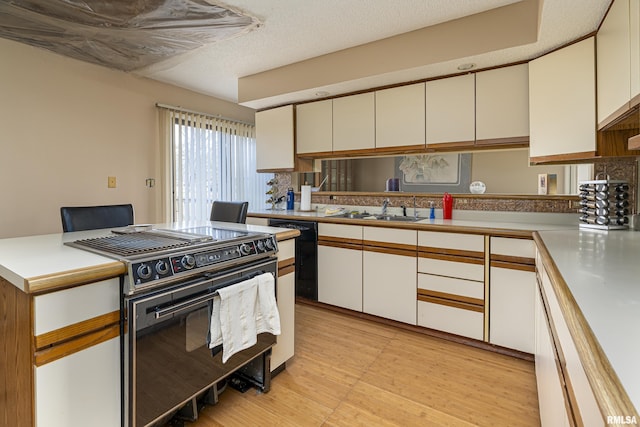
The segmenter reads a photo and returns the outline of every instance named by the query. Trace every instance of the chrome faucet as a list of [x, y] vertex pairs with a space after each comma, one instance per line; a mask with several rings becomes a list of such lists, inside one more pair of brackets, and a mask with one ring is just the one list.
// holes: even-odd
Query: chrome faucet
[[389, 198], [388, 198], [384, 200], [382, 206], [382, 210], [381, 215], [385, 215], [387, 214], [387, 210], [389, 202]]

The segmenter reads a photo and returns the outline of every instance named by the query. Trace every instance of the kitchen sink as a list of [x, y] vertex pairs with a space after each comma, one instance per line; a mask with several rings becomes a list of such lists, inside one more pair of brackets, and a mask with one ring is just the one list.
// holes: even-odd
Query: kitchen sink
[[417, 218], [413, 216], [390, 215], [389, 215], [376, 215], [376, 219], [380, 220], [393, 221], [413, 222], [422, 220], [423, 218], [419, 217]]
[[348, 212], [335, 215], [331, 215], [331, 217], [338, 218], [363, 219], [378, 220], [389, 221], [393, 221], [412, 222], [419, 221], [426, 218], [418, 217], [417, 219], [413, 216], [391, 215], [387, 215], [364, 213]]

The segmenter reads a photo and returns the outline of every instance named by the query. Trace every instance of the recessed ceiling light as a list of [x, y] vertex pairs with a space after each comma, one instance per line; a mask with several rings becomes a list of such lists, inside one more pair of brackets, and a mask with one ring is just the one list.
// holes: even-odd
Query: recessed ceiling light
[[469, 70], [475, 67], [475, 64], [473, 63], [464, 63], [466, 64], [462, 64], [457, 67], [458, 70], [463, 71]]
[[329, 96], [330, 94], [329, 92], [325, 91], [319, 91], [315, 93], [316, 98], [317, 97], [322, 97]]

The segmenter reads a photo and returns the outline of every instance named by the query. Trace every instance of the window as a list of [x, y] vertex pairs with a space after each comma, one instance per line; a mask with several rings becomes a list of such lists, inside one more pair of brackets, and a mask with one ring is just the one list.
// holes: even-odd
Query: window
[[268, 181], [273, 178], [273, 174], [260, 174], [256, 172], [256, 149], [254, 125], [246, 124], [190, 112], [167, 110], [170, 139], [171, 195], [171, 220], [176, 221], [209, 220], [212, 203], [216, 200], [231, 201], [248, 201], [250, 210], [264, 207]]

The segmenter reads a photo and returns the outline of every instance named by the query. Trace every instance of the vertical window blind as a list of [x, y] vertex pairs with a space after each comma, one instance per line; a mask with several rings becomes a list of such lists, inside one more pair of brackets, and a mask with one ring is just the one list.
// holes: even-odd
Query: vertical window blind
[[209, 220], [212, 203], [216, 200], [231, 201], [249, 201], [249, 209], [265, 207], [266, 184], [274, 175], [256, 173], [256, 156], [255, 125], [247, 124], [197, 113], [163, 108], [166, 118], [162, 121], [171, 129], [165, 129], [169, 135], [170, 147], [168, 151], [170, 162], [172, 221]]

